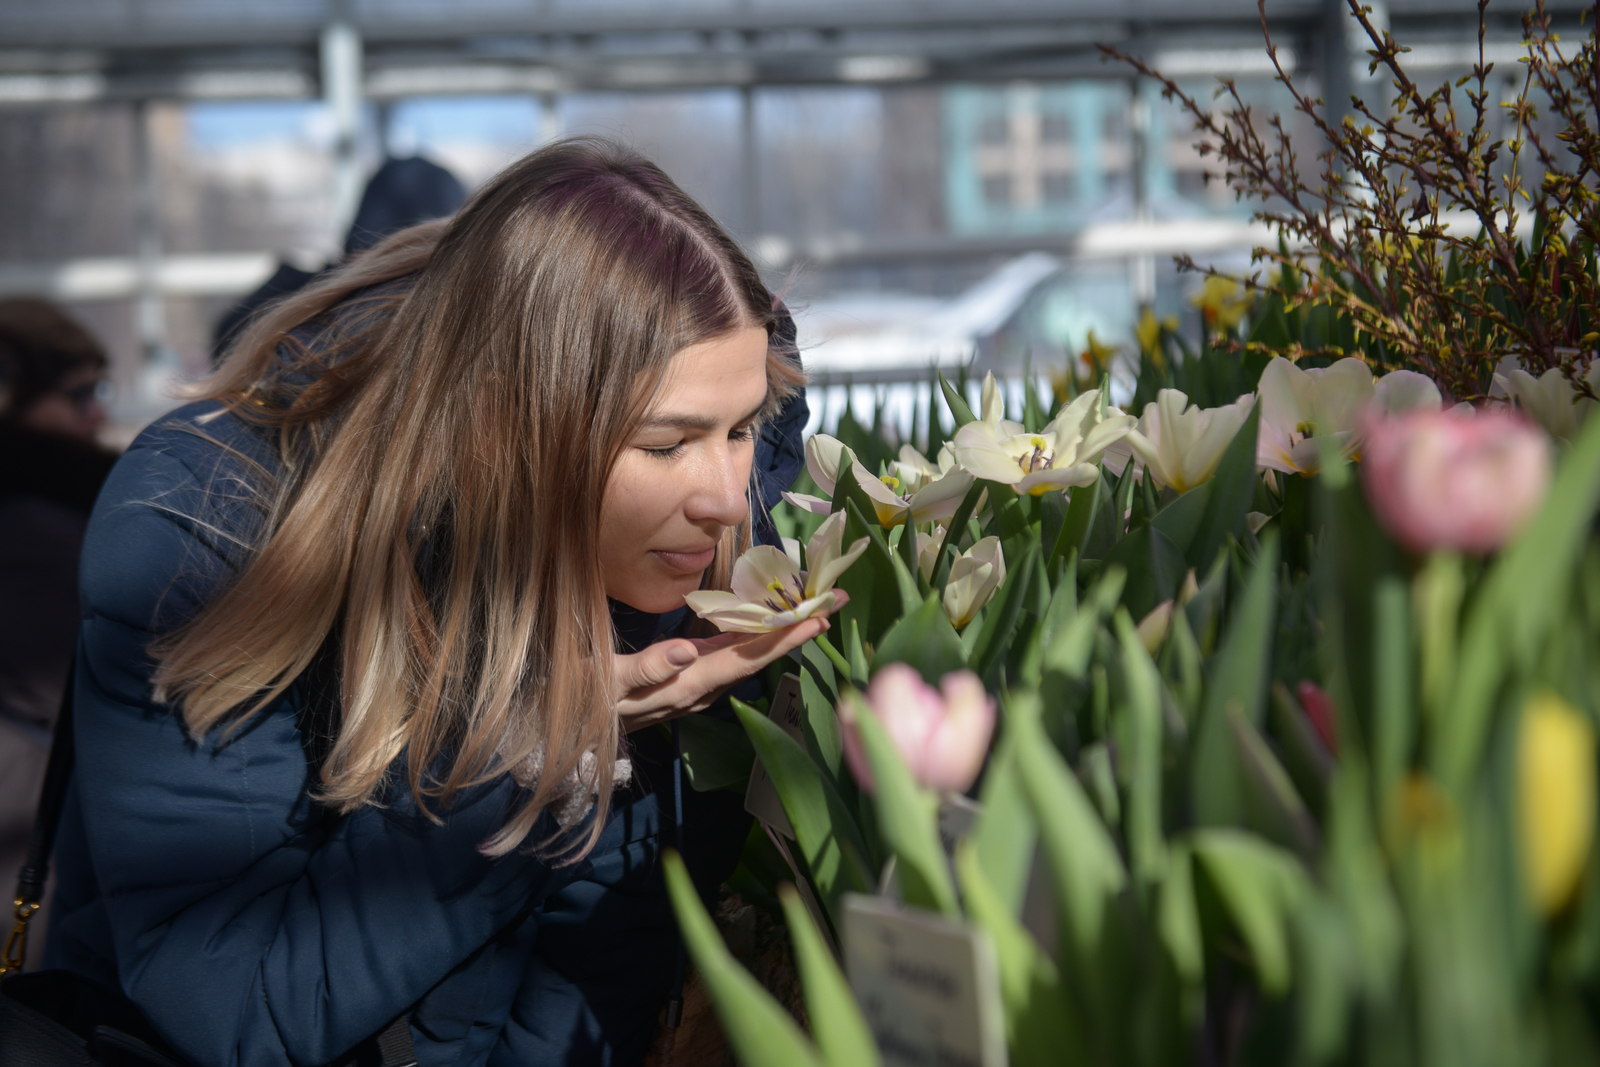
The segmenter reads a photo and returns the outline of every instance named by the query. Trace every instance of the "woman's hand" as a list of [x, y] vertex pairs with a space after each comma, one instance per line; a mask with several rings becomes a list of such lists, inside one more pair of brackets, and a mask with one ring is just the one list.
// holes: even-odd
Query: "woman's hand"
[[[724, 633], [708, 639], [675, 639], [654, 644], [633, 655], [615, 656], [613, 674], [617, 699], [616, 708], [627, 732], [704, 710], [730, 686], [829, 629], [827, 618], [813, 616], [783, 629], [764, 634]], [[836, 592], [835, 612], [849, 600], [842, 590]]]

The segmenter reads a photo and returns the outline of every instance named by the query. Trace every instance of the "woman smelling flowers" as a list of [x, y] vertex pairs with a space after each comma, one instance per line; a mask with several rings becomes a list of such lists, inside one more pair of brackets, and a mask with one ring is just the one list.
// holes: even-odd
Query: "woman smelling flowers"
[[782, 314], [739, 247], [656, 167], [609, 144], [578, 141], [543, 148], [488, 183], [455, 219], [405, 231], [268, 314], [242, 337], [200, 400], [149, 427], [112, 471], [84, 545], [76, 715], [77, 777], [60, 830], [51, 962], [119, 987], [184, 1059], [215, 1066], [338, 1062], [398, 1018], [424, 1064], [639, 1063], [671, 986], [677, 943], [656, 860], [663, 840], [680, 840], [710, 886], [723, 878], [743, 839], [742, 812], [685, 793], [685, 826], [674, 831], [669, 748], [647, 726], [708, 708], [722, 691], [826, 629], [825, 606], [767, 634], [671, 637], [686, 593], [722, 587], [751, 534], [749, 501], [758, 429], [798, 394], [801, 374], [778, 333]]

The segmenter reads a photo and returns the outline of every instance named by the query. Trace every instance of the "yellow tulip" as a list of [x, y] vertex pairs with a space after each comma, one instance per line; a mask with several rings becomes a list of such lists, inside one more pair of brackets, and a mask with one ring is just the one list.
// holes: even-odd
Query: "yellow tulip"
[[1594, 837], [1596, 810], [1596, 740], [1594, 727], [1587, 717], [1551, 692], [1537, 692], [1524, 707], [1517, 754], [1517, 815], [1524, 875], [1529, 894], [1541, 914], [1552, 917], [1569, 903], [1580, 881]]

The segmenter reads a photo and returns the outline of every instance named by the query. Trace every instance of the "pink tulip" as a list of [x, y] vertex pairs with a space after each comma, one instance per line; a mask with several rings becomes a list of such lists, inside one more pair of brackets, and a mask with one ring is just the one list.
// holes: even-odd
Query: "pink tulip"
[[938, 691], [926, 684], [913, 668], [896, 662], [881, 669], [868, 686], [864, 698], [850, 693], [839, 707], [844, 753], [856, 781], [870, 794], [877, 790], [857, 726], [856, 715], [871, 712], [882, 724], [916, 781], [929, 789], [962, 793], [975, 781], [984, 761], [996, 722], [996, 706], [976, 675], [966, 670], [945, 674]]
[[1380, 523], [1403, 546], [1418, 553], [1442, 548], [1481, 555], [1498, 549], [1523, 528], [1542, 504], [1550, 477], [1549, 447], [1544, 434], [1523, 418], [1506, 412], [1480, 411], [1470, 416], [1442, 411], [1413, 411], [1391, 418], [1376, 417], [1370, 422], [1362, 449], [1362, 477], [1368, 499]]

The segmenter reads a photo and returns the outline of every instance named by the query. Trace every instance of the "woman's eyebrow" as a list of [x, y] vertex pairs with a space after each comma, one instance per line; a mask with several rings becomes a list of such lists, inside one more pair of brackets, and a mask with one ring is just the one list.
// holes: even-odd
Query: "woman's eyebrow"
[[[646, 419], [642, 428], [649, 429], [657, 428], [690, 429], [702, 431], [710, 431], [718, 425], [719, 420], [706, 415], [675, 414], [661, 413]], [[735, 425], [742, 425], [755, 420], [766, 406], [764, 402], [738, 421]]]

